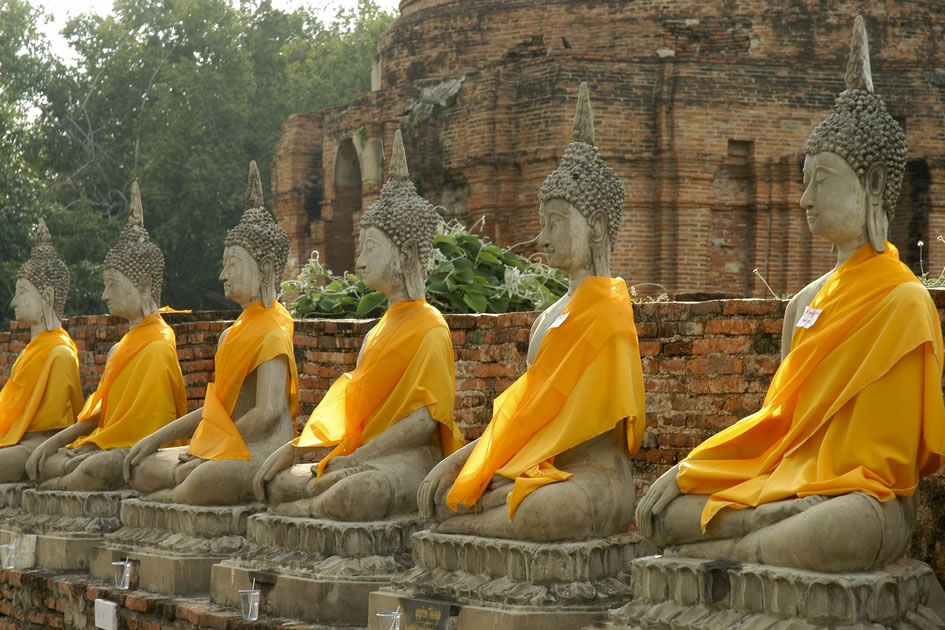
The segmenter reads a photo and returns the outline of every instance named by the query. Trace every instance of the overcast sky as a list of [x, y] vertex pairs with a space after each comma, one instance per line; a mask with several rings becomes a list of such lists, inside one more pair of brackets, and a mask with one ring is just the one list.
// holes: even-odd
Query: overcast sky
[[[45, 26], [43, 30], [52, 42], [54, 51], [59, 56], [63, 58], [69, 58], [69, 47], [59, 35], [59, 31], [63, 28], [68, 18], [79, 13], [90, 12], [105, 14], [110, 12], [113, 0], [29, 0], [32, 4], [43, 7], [46, 13], [53, 17], [53, 21]], [[353, 8], [357, 6], [357, 0], [273, 0], [273, 6], [285, 10], [291, 10], [300, 6], [307, 6], [317, 8], [326, 19], [331, 18], [339, 7]], [[375, 0], [378, 5], [387, 10], [396, 11], [400, 4], [400, 0]]]

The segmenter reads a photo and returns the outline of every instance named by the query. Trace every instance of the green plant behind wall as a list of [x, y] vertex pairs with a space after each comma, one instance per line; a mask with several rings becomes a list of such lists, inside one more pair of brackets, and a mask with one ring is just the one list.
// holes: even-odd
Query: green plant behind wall
[[[566, 293], [568, 286], [567, 276], [563, 272], [538, 262], [525, 259], [492, 243], [453, 220], [439, 225], [427, 269], [426, 300], [445, 313], [501, 313], [517, 311], [543, 310]], [[360, 276], [350, 273], [338, 277], [320, 263], [316, 255], [304, 267], [297, 280], [284, 283], [283, 290], [294, 297], [290, 304], [290, 310], [295, 318], [335, 317], [378, 317], [387, 309], [387, 301], [384, 295], [365, 286]]]

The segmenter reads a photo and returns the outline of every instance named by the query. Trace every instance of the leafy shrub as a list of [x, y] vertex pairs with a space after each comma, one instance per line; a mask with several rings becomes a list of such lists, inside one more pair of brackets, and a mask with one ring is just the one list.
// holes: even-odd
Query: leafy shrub
[[[501, 313], [517, 311], [543, 310], [567, 292], [568, 277], [561, 271], [538, 262], [525, 259], [492, 243], [454, 220], [439, 224], [427, 270], [426, 299], [444, 313]], [[358, 275], [350, 273], [338, 277], [320, 263], [316, 254], [301, 271], [297, 280], [283, 283], [284, 294], [291, 296], [290, 309], [295, 318], [336, 317], [372, 318], [381, 315], [387, 307], [387, 299], [382, 293], [369, 289]]]

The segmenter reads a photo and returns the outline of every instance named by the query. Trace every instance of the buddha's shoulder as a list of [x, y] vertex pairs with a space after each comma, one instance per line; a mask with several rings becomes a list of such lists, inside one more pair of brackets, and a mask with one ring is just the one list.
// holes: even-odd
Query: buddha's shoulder
[[565, 294], [550, 306], [540, 313], [534, 321], [531, 329], [532, 333], [543, 328], [546, 322], [555, 320], [553, 319], [558, 317], [564, 309], [570, 297], [569, 295]]
[[788, 311], [794, 311], [809, 305], [813, 299], [826, 283], [833, 271], [833, 269], [808, 284], [799, 291], [790, 299], [787, 307]]
[[889, 293], [886, 298], [899, 304], [920, 305], [930, 306], [934, 309], [934, 303], [929, 292], [926, 287], [919, 282], [908, 281], [896, 285]]

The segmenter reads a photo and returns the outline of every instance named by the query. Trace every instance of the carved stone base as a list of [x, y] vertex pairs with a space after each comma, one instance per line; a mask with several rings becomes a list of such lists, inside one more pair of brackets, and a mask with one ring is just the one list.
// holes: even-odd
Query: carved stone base
[[915, 560], [904, 559], [873, 572], [844, 574], [830, 574], [759, 565], [654, 556], [637, 560], [632, 563], [633, 601], [610, 613], [610, 622], [598, 627], [613, 630], [679, 630], [745, 628], [779, 628], [805, 630], [842, 628], [846, 630], [940, 630], [945, 624], [927, 605], [929, 594], [936, 578], [930, 567]]
[[[34, 566], [52, 570], [83, 570], [88, 568], [91, 549], [107, 534], [120, 526], [119, 512], [123, 500], [138, 495], [133, 491], [89, 492], [25, 489], [20, 493], [20, 509], [0, 523], [0, 542], [18, 541], [16, 566], [25, 568]], [[28, 550], [32, 550], [32, 559], [28, 558]], [[15, 490], [11, 488], [10, 501]], [[12, 486], [20, 486], [24, 484], [8, 484]]]
[[249, 544], [231, 558], [213, 566], [211, 600], [218, 603], [239, 607], [239, 589], [248, 589], [254, 580], [262, 592], [262, 609], [272, 615], [330, 624], [368, 624], [368, 596], [370, 592], [390, 583], [392, 576], [411, 567], [411, 536], [424, 526], [417, 518], [402, 518], [389, 521], [363, 523], [297, 518], [266, 514], [250, 516], [248, 527]]
[[392, 587], [371, 594], [370, 614], [394, 608], [400, 598], [424, 599], [459, 604], [459, 613], [450, 623], [459, 630], [486, 628], [514, 630], [537, 628], [561, 630], [577, 630], [606, 618], [608, 610], [631, 595], [629, 568], [632, 559], [652, 552], [651, 547], [636, 534], [628, 534], [586, 541], [543, 544], [509, 540], [421, 532], [413, 536], [413, 555], [415, 567], [394, 577]]
[[184, 595], [204, 594], [210, 592], [210, 575], [212, 565], [238, 551], [246, 545], [247, 520], [251, 515], [264, 509], [262, 504], [230, 506], [195, 506], [131, 499], [123, 502], [121, 509], [121, 528], [106, 536], [103, 543], [94, 550], [90, 572], [95, 577], [108, 580], [112, 577], [112, 562], [129, 558], [136, 566], [137, 588], [165, 594]]
[[22, 497], [23, 492], [34, 488], [34, 484], [30, 483], [4, 483], [0, 485], [0, 518], [7, 518], [18, 515], [21, 511]]

